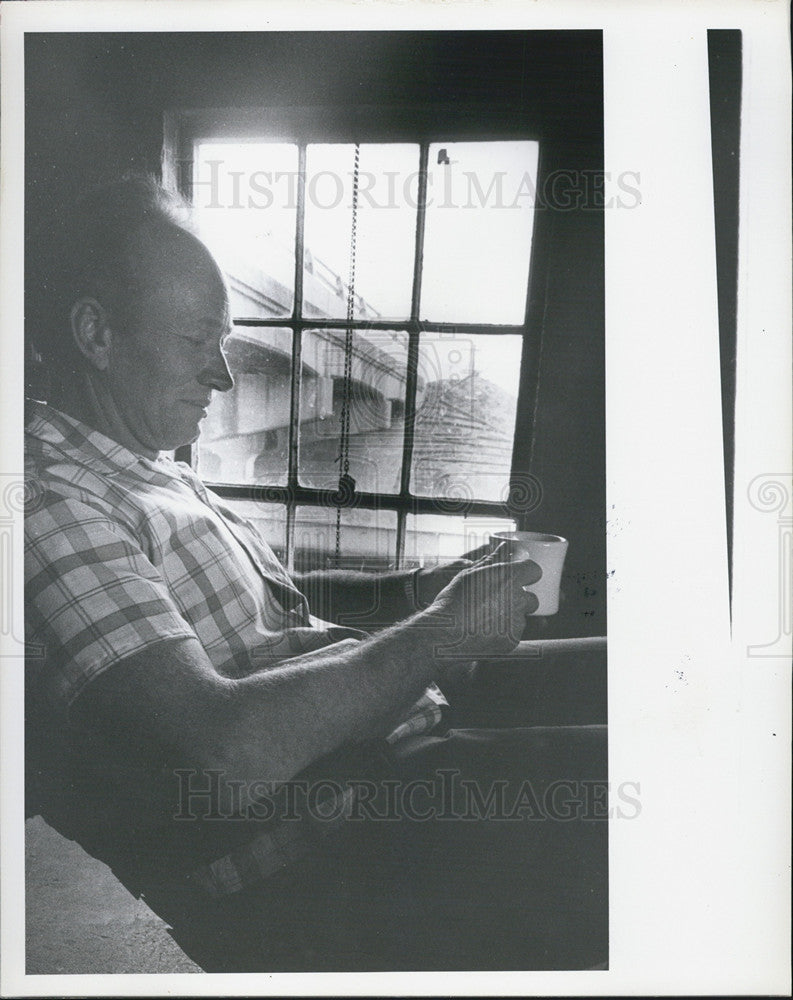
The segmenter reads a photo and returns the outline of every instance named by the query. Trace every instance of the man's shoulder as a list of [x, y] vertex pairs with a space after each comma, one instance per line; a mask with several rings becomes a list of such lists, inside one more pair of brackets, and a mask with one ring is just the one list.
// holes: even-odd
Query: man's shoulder
[[94, 535], [97, 531], [133, 541], [138, 537], [140, 520], [123, 485], [97, 471], [73, 461], [68, 456], [55, 454], [34, 444], [25, 451], [24, 500], [24, 527], [26, 550], [30, 546], [60, 549], [64, 546], [80, 544], [80, 539]]
[[76, 463], [61, 455], [54, 455], [34, 445], [25, 449], [24, 487], [25, 517], [29, 518], [46, 508], [58, 506], [72, 510], [77, 517], [82, 509], [91, 509], [111, 514], [113, 509], [110, 496], [112, 489], [107, 479], [100, 474]]
[[82, 512], [91, 510], [105, 514], [111, 519], [119, 519], [130, 491], [121, 483], [116, 482], [115, 469], [108, 463], [103, 462], [101, 455], [76, 421], [67, 422], [64, 415], [43, 404], [34, 402], [27, 405], [24, 447], [24, 494], [26, 519], [45, 509], [57, 506], [71, 511], [79, 518]]

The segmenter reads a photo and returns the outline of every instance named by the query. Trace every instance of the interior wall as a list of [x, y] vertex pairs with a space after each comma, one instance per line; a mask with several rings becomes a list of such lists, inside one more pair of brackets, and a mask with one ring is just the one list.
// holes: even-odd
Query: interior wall
[[[405, 32], [185, 34], [35, 34], [26, 38], [26, 237], [28, 262], [35, 262], [37, 241], [46, 238], [58, 204], [68, 201], [85, 186], [128, 169], [160, 170], [164, 111], [176, 108], [374, 104], [402, 110], [403, 118], [422, 108], [451, 109], [474, 102], [490, 108], [504, 121], [535, 132], [553, 154], [557, 168], [602, 171], [602, 62], [599, 32]], [[552, 627], [563, 634], [602, 634], [605, 630], [605, 494], [603, 216], [591, 199], [575, 208], [544, 208], [551, 215], [543, 309], [537, 320], [542, 326], [542, 356], [531, 455], [524, 458], [543, 486], [542, 505], [528, 517], [526, 526], [561, 533], [570, 538], [566, 610]], [[27, 295], [36, 296], [36, 267], [27, 267]]]
[[[536, 399], [530, 469], [542, 487], [542, 504], [526, 519], [526, 529], [558, 533], [570, 539], [564, 588], [569, 604], [558, 624], [565, 634], [605, 634], [606, 591], [605, 398], [603, 212], [585, 201], [570, 211], [553, 211], [550, 226], [542, 321], [542, 354]], [[555, 164], [562, 171], [574, 158], [583, 170], [595, 171], [603, 168], [599, 153], [589, 145], [574, 149], [566, 142], [554, 147]]]
[[736, 347], [737, 325], [739, 202], [740, 143], [742, 75], [742, 33], [735, 29], [709, 29], [708, 35], [711, 135], [714, 193], [714, 212], [721, 375], [723, 442], [725, 472], [725, 500], [729, 579], [732, 590], [733, 504], [735, 439]]

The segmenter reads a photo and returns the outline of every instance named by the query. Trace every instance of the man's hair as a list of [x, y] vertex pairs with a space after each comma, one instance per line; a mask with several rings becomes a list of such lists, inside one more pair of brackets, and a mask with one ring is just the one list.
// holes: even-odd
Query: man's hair
[[67, 209], [48, 221], [47, 231], [33, 240], [26, 260], [26, 332], [35, 349], [50, 363], [75, 363], [78, 354], [71, 333], [70, 312], [75, 302], [84, 297], [95, 298], [114, 317], [122, 320], [132, 300], [136, 260], [139, 264], [142, 242], [148, 238], [166, 237], [180, 230], [192, 232], [189, 206], [182, 198], [164, 189], [154, 176], [147, 174], [131, 174], [87, 190]]

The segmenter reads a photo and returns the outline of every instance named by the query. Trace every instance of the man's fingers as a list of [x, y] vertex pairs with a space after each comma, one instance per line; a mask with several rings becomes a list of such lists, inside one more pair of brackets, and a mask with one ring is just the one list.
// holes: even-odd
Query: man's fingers
[[542, 577], [542, 568], [535, 562], [526, 556], [511, 560], [507, 558], [509, 550], [507, 542], [501, 542], [496, 548], [489, 552], [472, 564], [470, 568], [477, 568], [481, 566], [490, 566], [497, 565], [513, 567], [523, 584], [529, 584], [537, 582]]
[[533, 592], [525, 590], [527, 601], [526, 615], [533, 615], [539, 606], [539, 599]]
[[489, 555], [493, 548], [492, 543], [490, 541], [482, 545], [465, 553], [462, 558], [471, 562], [478, 562], [485, 556]]
[[493, 551], [468, 567], [470, 571], [479, 571], [488, 569], [494, 571], [498, 570], [505, 578], [514, 577], [520, 585], [534, 584], [542, 577], [542, 568], [527, 557], [510, 561], [506, 557], [508, 553], [508, 548], [504, 542]]
[[526, 557], [515, 561], [510, 564], [516, 568], [518, 578], [523, 586], [535, 583], [542, 577], [542, 569], [537, 563]]
[[449, 563], [442, 567], [442, 571], [452, 577], [463, 570], [468, 568], [472, 565], [472, 561], [468, 559], [460, 558]]
[[484, 554], [473, 562], [472, 566], [489, 565], [498, 562], [508, 562], [505, 558], [508, 552], [508, 548], [505, 542], [501, 542], [498, 546], [492, 549], [489, 548]]

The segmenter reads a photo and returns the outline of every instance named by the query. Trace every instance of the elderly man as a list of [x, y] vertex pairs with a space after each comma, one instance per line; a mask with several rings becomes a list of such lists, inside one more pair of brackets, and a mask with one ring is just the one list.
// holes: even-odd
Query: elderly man
[[[207, 491], [191, 470], [162, 454], [196, 439], [212, 395], [234, 385], [222, 349], [231, 324], [224, 277], [171, 198], [150, 181], [133, 178], [95, 191], [82, 201], [41, 290], [42, 316], [38, 342], [51, 363], [48, 402], [32, 402], [27, 416], [26, 617], [30, 649], [27, 704], [30, 776], [37, 779], [37, 807], [52, 824], [111, 866], [120, 879], [172, 925], [178, 941], [207, 970], [583, 967], [605, 959], [605, 738], [600, 726], [548, 726], [527, 714], [528, 728], [465, 729], [439, 690], [471, 673], [466, 664], [512, 650], [537, 602], [529, 587], [540, 577], [539, 566], [492, 557], [420, 574], [421, 609], [409, 601], [411, 574], [330, 574], [337, 607], [369, 606], [375, 595], [396, 623], [369, 635], [313, 617], [303, 593], [313, 582], [290, 577], [255, 530]], [[591, 661], [603, 648], [584, 642], [543, 645], [543, 659], [528, 662], [534, 677]], [[469, 680], [466, 698], [475, 705], [478, 688]]]

